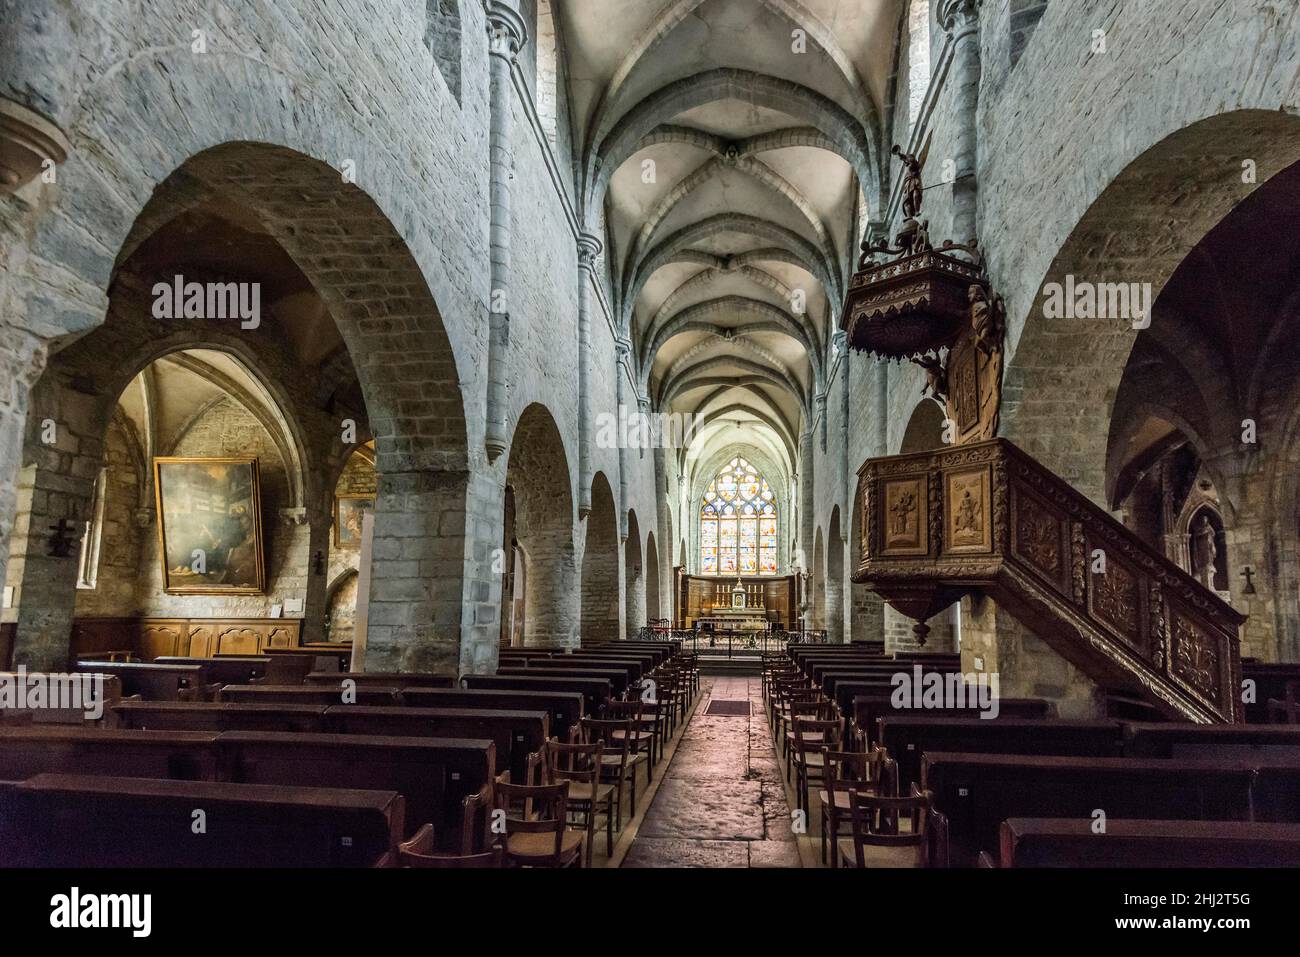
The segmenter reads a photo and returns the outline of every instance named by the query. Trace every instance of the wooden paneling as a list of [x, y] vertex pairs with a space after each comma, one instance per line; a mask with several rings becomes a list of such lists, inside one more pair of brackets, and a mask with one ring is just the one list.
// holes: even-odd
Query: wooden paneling
[[218, 654], [259, 654], [268, 648], [292, 648], [300, 645], [301, 619], [231, 619], [83, 618], [73, 621], [72, 656], [128, 650], [145, 661], [162, 656], [213, 657]]

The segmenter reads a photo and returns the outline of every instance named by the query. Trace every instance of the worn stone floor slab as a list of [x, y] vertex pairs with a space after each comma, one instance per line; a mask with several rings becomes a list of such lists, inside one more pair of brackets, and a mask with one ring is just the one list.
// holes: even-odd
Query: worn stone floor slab
[[[634, 867], [800, 867], [800, 861], [790, 824], [790, 812], [781, 783], [782, 765], [772, 745], [759, 678], [728, 676], [702, 679], [699, 704], [683, 732], [661, 784], [622, 866]], [[754, 701], [749, 717], [706, 715], [708, 702], [713, 698]]]

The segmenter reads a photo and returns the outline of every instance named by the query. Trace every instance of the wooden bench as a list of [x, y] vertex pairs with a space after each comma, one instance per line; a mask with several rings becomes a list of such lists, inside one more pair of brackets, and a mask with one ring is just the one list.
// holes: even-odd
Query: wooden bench
[[247, 660], [251, 658], [264, 657], [269, 661], [264, 680], [265, 684], [286, 685], [301, 685], [309, 673], [339, 670], [337, 657], [332, 655], [320, 655], [300, 651], [295, 649], [287, 650], [268, 649], [263, 656], [237, 655], [217, 655], [215, 660]]
[[20, 780], [44, 773], [90, 774], [189, 780], [216, 780], [220, 774], [214, 746], [217, 735], [211, 732], [111, 730], [102, 727], [48, 726], [0, 727], [0, 780]]
[[613, 695], [621, 697], [631, 685], [627, 669], [585, 667], [557, 665], [553, 667], [532, 666], [524, 667], [503, 666], [498, 668], [497, 674], [503, 676], [537, 676], [553, 678], [569, 678], [605, 679], [609, 684]]
[[197, 665], [160, 664], [132, 662], [77, 661], [75, 668], [76, 673], [112, 675], [120, 680], [123, 696], [138, 695], [145, 700], [202, 700], [206, 692], [203, 668]]
[[322, 727], [326, 732], [386, 736], [409, 736], [450, 738], [491, 739], [495, 745], [498, 770], [510, 770], [512, 782], [525, 783], [529, 755], [540, 751], [546, 742], [550, 728], [549, 712], [545, 710], [529, 710], [393, 707], [335, 706], [326, 710]]
[[339, 687], [343, 681], [353, 681], [357, 688], [371, 688], [394, 689], [408, 687], [451, 688], [455, 686], [456, 680], [454, 676], [413, 673], [346, 672], [312, 672], [307, 675], [305, 681], [306, 685], [320, 687]]
[[[284, 787], [68, 774], [43, 774], [0, 792], [0, 866], [81, 868], [100, 867], [368, 867], [390, 863], [405, 832], [403, 797], [394, 791]], [[195, 809], [204, 811], [206, 833], [194, 834]]]
[[1047, 720], [1049, 704], [1045, 699], [1031, 698], [1024, 699], [998, 698], [998, 717], [994, 719], [981, 718], [978, 708], [957, 708], [902, 710], [895, 707], [892, 695], [858, 695], [853, 698], [851, 714], [853, 725], [862, 735], [865, 743], [871, 746], [878, 744], [878, 719], [898, 716], [923, 716], [959, 720], [992, 720], [1003, 721], [1011, 719]]
[[1281, 824], [1232, 821], [1134, 820], [1108, 820], [1104, 834], [1094, 833], [1091, 819], [1011, 818], [1000, 825], [1000, 867], [1107, 868], [1188, 867], [1200, 868], [1257, 867], [1300, 867], [1300, 824]]
[[605, 713], [605, 706], [612, 699], [611, 684], [607, 678], [567, 677], [558, 677], [546, 675], [499, 674], [495, 675], [464, 675], [461, 680], [464, 687], [470, 689], [485, 689], [526, 691], [530, 690], [545, 691], [577, 692], [583, 695], [583, 705], [585, 716], [600, 717]]
[[1187, 759], [1228, 759], [1300, 762], [1300, 725], [1201, 725], [1186, 723], [1143, 723], [1127, 722], [1123, 727], [1125, 756], [1146, 758], [1163, 757]]
[[271, 659], [267, 656], [205, 658], [170, 656], [155, 658], [153, 664], [196, 665], [203, 669], [203, 681], [205, 685], [216, 683], [221, 685], [234, 684], [244, 684], [266, 680]]
[[216, 745], [220, 760], [220, 778], [231, 782], [300, 787], [348, 787], [399, 792], [406, 800], [407, 837], [425, 823], [433, 823], [436, 834], [450, 846], [459, 840], [463, 799], [495, 779], [495, 746], [491, 739], [474, 739], [338, 734], [301, 734], [270, 732], [229, 732], [219, 735]]
[[1286, 663], [1242, 662], [1242, 679], [1255, 682], [1254, 700], [1245, 704], [1245, 712], [1248, 723], [1267, 723], [1269, 719], [1267, 709], [1268, 699], [1286, 700], [1288, 696], [1288, 684], [1292, 682], [1300, 682], [1300, 663]]
[[305, 705], [234, 702], [164, 702], [126, 701], [117, 703], [112, 709], [118, 727], [139, 730], [251, 731], [318, 732], [323, 730], [326, 705]]
[[900, 793], [907, 794], [913, 782], [920, 782], [922, 756], [930, 751], [1024, 755], [1066, 755], [1119, 758], [1123, 756], [1123, 739], [1119, 721], [1073, 721], [1025, 719], [972, 720], [942, 716], [926, 717], [921, 712], [916, 716], [895, 714], [877, 719], [876, 743], [884, 747], [897, 763]]
[[[10, 707], [0, 703], [0, 722], [7, 724], [41, 724], [82, 725], [88, 720], [94, 721], [93, 712], [101, 701], [103, 711], [106, 715], [112, 706], [122, 698], [122, 687], [120, 679], [112, 675], [101, 675], [102, 684], [97, 690], [93, 683], [94, 675], [83, 675], [92, 680], [92, 684], [78, 689], [66, 688], [68, 697], [58, 702], [47, 700], [41, 702], [41, 707], [30, 707], [34, 702], [26, 695], [18, 699], [16, 682], [21, 678], [17, 673], [0, 671], [0, 680], [8, 684], [15, 694], [14, 702], [24, 707]], [[32, 681], [41, 682], [47, 692], [55, 687], [55, 683], [65, 681], [69, 676], [65, 674], [38, 672], [24, 672], [21, 676], [27, 683], [28, 690], [33, 687]], [[67, 708], [50, 706], [63, 703], [79, 705]], [[98, 692], [99, 702], [92, 698]], [[90, 706], [90, 717], [86, 705]]]
[[1242, 764], [1096, 757], [958, 753], [926, 752], [922, 761], [922, 788], [932, 795], [937, 826], [946, 832], [951, 863], [956, 866], [974, 866], [979, 851], [997, 852], [1001, 821], [1016, 817], [1062, 817], [1091, 821], [1094, 810], [1104, 810], [1108, 822], [1121, 819], [1251, 820], [1252, 790], [1257, 771]]
[[[587, 716], [584, 697], [580, 692], [563, 691], [473, 688], [475, 689], [404, 689], [401, 696], [404, 705], [409, 707], [487, 710], [547, 711], [549, 717], [551, 735], [567, 742], [573, 730], [579, 727], [582, 717]], [[511, 777], [516, 783], [520, 783], [520, 778]]]
[[380, 687], [358, 688], [348, 697], [354, 697], [355, 701], [344, 701], [342, 689], [319, 686], [233, 685], [229, 685], [220, 689], [218, 696], [219, 701], [312, 705], [326, 706], [351, 703], [374, 706], [391, 706], [398, 703], [398, 687]]

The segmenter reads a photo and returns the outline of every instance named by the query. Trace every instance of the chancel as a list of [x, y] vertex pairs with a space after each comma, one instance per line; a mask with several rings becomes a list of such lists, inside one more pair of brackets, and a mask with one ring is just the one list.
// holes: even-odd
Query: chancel
[[206, 0], [202, 2], [0, 2], [0, 660], [0, 773], [0, 866], [51, 868], [966, 868], [971, 887], [996, 887], [982, 868], [1300, 865], [1300, 98], [1298, 1], [899, 0]]

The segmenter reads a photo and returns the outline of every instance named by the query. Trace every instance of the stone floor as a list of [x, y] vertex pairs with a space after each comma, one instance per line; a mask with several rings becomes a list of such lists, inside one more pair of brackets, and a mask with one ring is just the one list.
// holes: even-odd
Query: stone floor
[[[700, 699], [670, 761], [665, 776], [621, 866], [632, 867], [801, 867], [780, 765], [770, 736], [759, 677], [706, 677], [701, 680]], [[751, 701], [750, 717], [726, 717], [706, 714], [711, 699]]]

